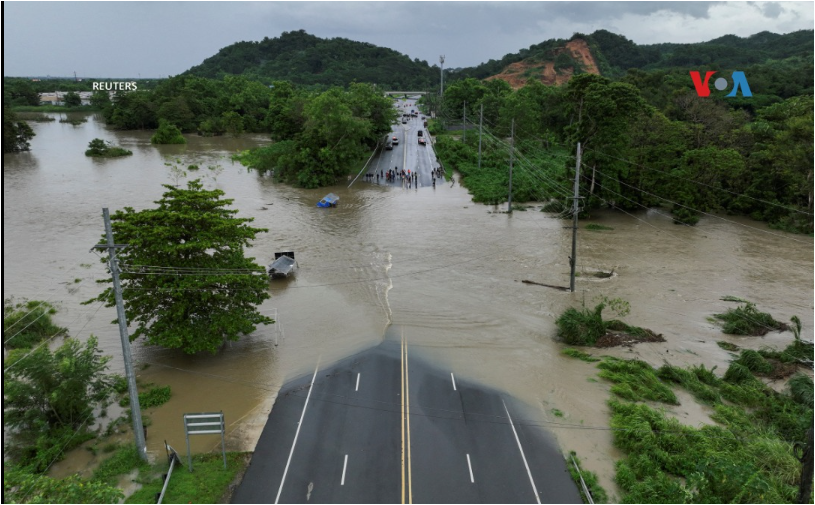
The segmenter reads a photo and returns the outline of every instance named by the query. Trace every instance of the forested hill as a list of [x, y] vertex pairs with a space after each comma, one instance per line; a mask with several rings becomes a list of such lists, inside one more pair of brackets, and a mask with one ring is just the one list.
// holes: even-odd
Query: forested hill
[[227, 74], [242, 75], [269, 83], [275, 80], [286, 80], [300, 85], [335, 86], [346, 86], [352, 81], [372, 83], [386, 89], [399, 89], [424, 90], [438, 83], [439, 70], [418, 59], [412, 60], [407, 56], [390, 49], [342, 38], [323, 39], [300, 30], [283, 33], [279, 38], [265, 38], [259, 42], [239, 42], [223, 48], [215, 55], [188, 70], [187, 74], [211, 78], [220, 78]]
[[[783, 35], [767, 32], [763, 32], [744, 38], [729, 34], [707, 42], [682, 44], [670, 43], [639, 45], [623, 36], [604, 30], [599, 30], [589, 35], [576, 33], [570, 40], [560, 39], [551, 39], [507, 55], [499, 60], [491, 60], [476, 67], [455, 69], [456, 77], [484, 79], [502, 73], [508, 66], [521, 62], [554, 62], [558, 66], [557, 57], [564, 58], [563, 48], [573, 40], [583, 40], [587, 43], [602, 75], [610, 77], [621, 77], [628, 69], [663, 70], [679, 68], [688, 69], [700, 69], [706, 66], [714, 65], [720, 68], [737, 68], [766, 62], [770, 60], [800, 59], [811, 64], [813, 57], [813, 30], [803, 30]], [[568, 61], [559, 64], [567, 65]]]

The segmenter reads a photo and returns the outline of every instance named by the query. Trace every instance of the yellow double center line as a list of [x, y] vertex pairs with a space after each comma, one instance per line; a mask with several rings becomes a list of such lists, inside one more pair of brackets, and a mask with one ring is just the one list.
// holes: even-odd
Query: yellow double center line
[[[410, 417], [409, 394], [408, 361], [407, 343], [404, 337], [404, 330], [402, 329], [400, 352], [401, 356], [401, 374], [402, 420], [401, 424], [402, 436], [402, 477], [401, 504], [412, 503], [411, 452], [410, 451]], [[406, 440], [405, 433], [407, 433], [407, 486], [408, 502], [405, 501], [406, 487], [406, 474], [405, 470], [406, 464], [405, 456]]]

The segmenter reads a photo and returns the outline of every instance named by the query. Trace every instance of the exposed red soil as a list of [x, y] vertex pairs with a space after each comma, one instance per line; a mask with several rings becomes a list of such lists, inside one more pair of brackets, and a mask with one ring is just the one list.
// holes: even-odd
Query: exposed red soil
[[[529, 78], [535, 78], [548, 85], [560, 85], [568, 82], [574, 72], [573, 68], [564, 69], [559, 72], [555, 70], [553, 61], [535, 61], [531, 58], [508, 65], [500, 74], [486, 78], [485, 80], [499, 79], [506, 80], [514, 90], [524, 86]], [[558, 54], [565, 51], [569, 52], [573, 58], [581, 63], [587, 73], [600, 75], [597, 65], [586, 42], [582, 39], [574, 39], [558, 50]]]

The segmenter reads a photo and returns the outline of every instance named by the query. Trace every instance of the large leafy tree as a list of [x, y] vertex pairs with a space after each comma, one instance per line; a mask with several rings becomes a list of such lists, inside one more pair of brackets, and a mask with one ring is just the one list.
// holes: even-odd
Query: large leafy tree
[[4, 428], [8, 427], [11, 437], [8, 447], [13, 458], [20, 464], [35, 472], [41, 472], [53, 461], [59, 458], [64, 450], [87, 439], [88, 427], [93, 425], [94, 411], [105, 407], [112, 391], [112, 379], [104, 373], [110, 358], [101, 356], [96, 337], [90, 337], [84, 345], [74, 339], [67, 339], [64, 344], [52, 352], [45, 346], [41, 346], [32, 351], [21, 349], [12, 352], [8, 359], [4, 361], [3, 394], [4, 398], [3, 419]]
[[34, 131], [25, 121], [19, 120], [10, 107], [4, 104], [3, 109], [3, 152], [17, 152], [29, 150], [30, 146], [29, 142], [35, 135]]
[[[269, 297], [267, 279], [263, 268], [244, 256], [244, 247], [249, 247], [257, 234], [268, 230], [248, 226], [253, 218], [236, 218], [237, 211], [228, 209], [233, 200], [221, 198], [225, 194], [220, 190], [205, 190], [199, 180], [189, 181], [186, 189], [165, 185], [166, 190], [157, 208], [137, 211], [131, 208], [116, 212], [112, 217], [112, 226], [116, 242], [129, 245], [118, 253], [126, 314], [129, 322], [138, 325], [130, 339], [144, 337], [149, 344], [178, 349], [191, 354], [203, 351], [215, 353], [224, 342], [237, 340], [255, 330], [257, 324], [269, 324], [275, 321], [257, 312], [257, 306]], [[94, 300], [106, 300], [112, 307], [114, 300], [112, 288], [108, 288]]]

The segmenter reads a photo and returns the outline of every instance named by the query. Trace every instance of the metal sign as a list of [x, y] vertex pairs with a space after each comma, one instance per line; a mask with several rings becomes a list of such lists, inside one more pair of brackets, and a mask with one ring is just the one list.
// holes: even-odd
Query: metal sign
[[223, 411], [215, 413], [199, 413], [183, 414], [184, 421], [188, 460], [190, 472], [192, 472], [192, 466], [189, 436], [194, 435], [220, 434], [222, 439], [222, 448], [224, 468], [226, 468], [225, 443], [225, 424]]

